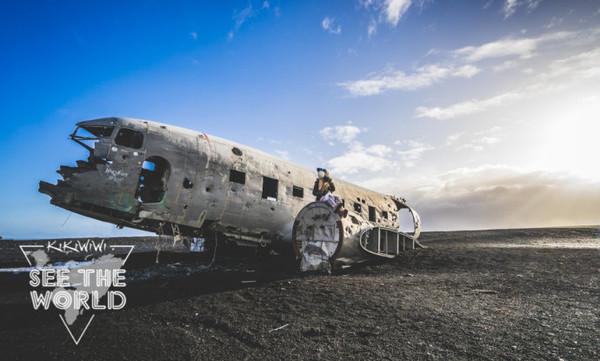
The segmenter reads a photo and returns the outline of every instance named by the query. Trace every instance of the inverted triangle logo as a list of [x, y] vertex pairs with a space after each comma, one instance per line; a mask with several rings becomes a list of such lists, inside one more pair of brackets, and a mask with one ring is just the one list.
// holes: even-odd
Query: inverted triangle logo
[[78, 338], [75, 338], [75, 337], [71, 328], [67, 323], [62, 315], [59, 314], [59, 317], [64, 325], [66, 327], [69, 334], [76, 345], [78, 345], [88, 328], [92, 321], [95, 315], [92, 315], [87, 323], [81, 332]]
[[[123, 267], [134, 249], [135, 245], [105, 245], [103, 239], [101, 244], [89, 246], [89, 239], [83, 249], [89, 253], [78, 252], [77, 258], [87, 260], [50, 263], [51, 252], [68, 248], [70, 252], [78, 249], [68, 241], [68, 246], [48, 242], [48, 246], [40, 245], [24, 245], [18, 246], [29, 264], [30, 284], [35, 289], [31, 291], [32, 304], [35, 310], [42, 308], [47, 311], [52, 306], [64, 313], [59, 313], [59, 317], [75, 345], [79, 344], [95, 316], [96, 312], [104, 310], [120, 310], [127, 304], [125, 294], [117, 289], [125, 286], [125, 271]], [[98, 250], [113, 251], [120, 248], [129, 248], [124, 260], [106, 251], [99, 257], [91, 258], [98, 255]], [[84, 316], [87, 311], [95, 311], [86, 322]], [[81, 246], [82, 242], [76, 244]]]

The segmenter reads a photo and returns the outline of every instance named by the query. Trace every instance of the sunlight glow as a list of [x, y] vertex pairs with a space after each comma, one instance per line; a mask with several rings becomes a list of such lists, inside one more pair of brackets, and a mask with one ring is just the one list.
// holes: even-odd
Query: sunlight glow
[[598, 116], [600, 112], [600, 96], [589, 95], [580, 97], [564, 105], [560, 112], [548, 114], [548, 126], [541, 131], [539, 160], [544, 169], [550, 171], [565, 171], [571, 174], [593, 180], [600, 180], [600, 164], [598, 160], [600, 153], [599, 141], [600, 135], [600, 120]]

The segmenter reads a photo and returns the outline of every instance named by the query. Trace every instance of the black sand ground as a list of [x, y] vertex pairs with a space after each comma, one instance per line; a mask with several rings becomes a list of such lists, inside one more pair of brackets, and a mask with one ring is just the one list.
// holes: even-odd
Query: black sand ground
[[[389, 263], [374, 264], [331, 275], [299, 275], [285, 258], [217, 258], [214, 268], [206, 272], [193, 258], [165, 254], [160, 266], [138, 268], [154, 262], [154, 254], [139, 254], [131, 261], [138, 269], [127, 272], [132, 278], [125, 289], [128, 300], [126, 308], [120, 311], [98, 312], [79, 345], [75, 346], [55, 311], [33, 311], [29, 297], [26, 277], [3, 274], [0, 301], [0, 358], [30, 360], [156, 360], [353, 359], [357, 360], [400, 359], [445, 360], [453, 359], [491, 360], [598, 360], [600, 356], [600, 240], [597, 228], [552, 229], [425, 233], [421, 239], [428, 248], [410, 252]], [[87, 322], [85, 313], [76, 321], [76, 326]], [[3, 252], [12, 245], [3, 243]]]

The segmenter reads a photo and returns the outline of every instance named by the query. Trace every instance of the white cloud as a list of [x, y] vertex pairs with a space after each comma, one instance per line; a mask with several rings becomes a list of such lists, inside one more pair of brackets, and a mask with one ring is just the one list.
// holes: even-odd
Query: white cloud
[[470, 78], [477, 74], [482, 70], [472, 65], [464, 65], [454, 69], [451, 73], [450, 76], [455, 77], [459, 77]]
[[525, 3], [527, 4], [527, 8], [530, 10], [537, 8], [537, 6], [543, 1], [541, 0], [526, 0]]
[[[264, 11], [268, 11], [270, 8], [270, 3], [267, 1], [263, 1], [262, 5], [261, 5], [255, 9], [251, 3], [246, 7], [240, 11], [235, 11], [233, 16], [234, 24], [233, 29], [229, 31], [227, 36], [228, 40], [232, 40], [235, 34], [242, 26], [246, 22], [255, 17]], [[279, 7], [275, 7], [274, 12], [275, 16], [279, 16]]]
[[579, 99], [579, 102], [584, 103], [599, 103], [600, 101], [600, 93], [598, 94], [593, 94]]
[[522, 73], [528, 75], [530, 75], [534, 73], [534, 69], [530, 67], [529, 68], [525, 68], [521, 70]]
[[482, 111], [494, 106], [498, 106], [510, 101], [517, 99], [523, 95], [517, 92], [508, 92], [494, 97], [482, 100], [470, 100], [458, 103], [445, 108], [439, 107], [430, 108], [421, 106], [416, 108], [416, 116], [420, 118], [449, 119], [472, 114]]
[[456, 149], [466, 149], [474, 151], [479, 152], [485, 149], [490, 146], [501, 142], [505, 135], [501, 134], [501, 128], [497, 126], [486, 130], [481, 131], [468, 134], [463, 133], [462, 138], [467, 140], [459, 145]]
[[256, 15], [257, 12], [253, 10], [251, 3], [248, 6], [239, 12], [235, 12], [233, 17], [234, 23], [234, 28], [228, 32], [227, 36], [228, 40], [232, 40], [236, 31], [238, 31], [245, 22]]
[[332, 173], [337, 174], [354, 174], [364, 170], [374, 172], [383, 170], [394, 166], [394, 162], [381, 156], [369, 154], [363, 150], [358, 150], [351, 150], [340, 156], [333, 158], [327, 162], [332, 168]]
[[326, 17], [322, 20], [321, 24], [323, 29], [327, 31], [331, 34], [340, 34], [341, 32], [341, 26], [335, 26], [334, 23], [335, 19], [333, 18]]
[[521, 0], [523, 1], [515, 0], [505, 0], [504, 6], [503, 6], [502, 10], [505, 19], [506, 19], [513, 15], [516, 11], [518, 7], [524, 6], [530, 11], [536, 8], [540, 4], [541, 0]]
[[550, 21], [550, 22], [545, 25], [544, 24], [544, 28], [549, 29], [553, 27], [559, 26], [565, 20], [562, 18], [553, 17]]
[[[396, 27], [413, 4], [413, 0], [358, 0], [361, 7], [368, 11], [372, 11], [372, 16], [374, 16], [367, 28], [367, 33], [370, 38], [377, 33], [377, 26], [382, 23], [386, 23], [393, 27]], [[417, 6], [423, 7], [427, 0], [421, 0], [417, 2]]]
[[442, 230], [540, 227], [596, 224], [600, 218], [600, 183], [566, 176], [560, 174], [521, 169], [498, 165], [489, 165], [475, 168], [461, 168], [434, 175], [424, 176], [414, 171], [409, 178], [399, 172], [377, 172], [360, 184], [366, 187], [387, 194], [393, 194], [407, 199], [408, 203], [419, 213], [425, 230]]
[[[415, 109], [415, 116], [421, 118], [449, 119], [473, 114], [484, 111], [490, 108], [533, 97], [539, 98], [542, 94], [564, 90], [582, 80], [589, 80], [600, 76], [600, 48], [596, 48], [553, 61], [549, 63], [546, 70], [538, 73], [532, 84], [519, 90], [509, 91], [487, 99], [473, 99], [461, 102], [445, 107], [428, 107], [420, 106]], [[536, 73], [533, 69], [529, 68], [521, 70], [529, 75]]]
[[500, 64], [495, 66], [494, 65], [492, 69], [494, 72], [498, 72], [513, 68], [514, 68], [520, 64], [516, 61], [508, 60]]
[[366, 150], [369, 153], [382, 157], [392, 152], [391, 148], [385, 145], [379, 144], [368, 147]]
[[367, 96], [374, 95], [397, 89], [408, 91], [415, 90], [429, 86], [448, 77], [460, 77], [469, 78], [478, 73], [480, 69], [472, 65], [466, 65], [459, 67], [446, 67], [435, 64], [433, 65], [427, 65], [416, 69], [414, 73], [408, 75], [401, 71], [392, 71], [360, 80], [338, 83], [338, 85], [344, 87], [351, 95], [358, 96]]
[[[463, 78], [471, 78], [483, 70], [479, 67], [472, 64], [487, 59], [507, 57], [511, 56], [525, 59], [533, 57], [542, 44], [556, 45], [561, 41], [574, 38], [581, 38], [590, 44], [597, 39], [599, 31], [592, 29], [586, 37], [580, 36], [585, 34], [570, 32], [555, 32], [541, 35], [537, 37], [521, 38], [506, 38], [483, 44], [479, 46], [468, 46], [450, 51], [453, 57], [442, 63], [429, 64], [413, 69], [412, 73], [392, 69], [368, 75], [358, 80], [341, 82], [336, 85], [343, 87], [353, 96], [368, 96], [380, 94], [393, 90], [413, 91], [430, 86], [445, 79], [454, 77]], [[519, 62], [509, 59], [500, 64], [490, 66], [492, 71], [498, 72], [519, 66]], [[460, 105], [471, 107], [475, 105], [481, 106], [485, 104], [477, 104], [468, 103]], [[439, 52], [434, 50], [427, 53], [427, 55]]]
[[520, 170], [503, 166], [487, 166], [478, 168], [465, 168], [453, 170], [428, 179], [423, 179], [411, 189], [404, 189], [403, 193], [419, 213], [426, 229], [438, 229], [442, 230], [467, 229], [537, 227], [594, 224], [600, 219], [600, 184], [550, 173]]
[[367, 31], [369, 39], [377, 33], [377, 22], [374, 20], [372, 20], [369, 25]]
[[337, 140], [343, 143], [348, 143], [352, 142], [357, 135], [363, 131], [359, 128], [351, 125], [346, 125], [344, 126], [327, 127], [319, 131], [322, 137], [327, 140]]
[[375, 0], [360, 0], [358, 1], [360, 5], [367, 9], [374, 4]]
[[468, 62], [476, 62], [484, 59], [511, 56], [517, 56], [523, 59], [532, 57], [536, 49], [542, 43], [561, 40], [571, 37], [576, 33], [568, 32], [555, 32], [557, 33], [546, 34], [536, 38], [525, 38], [515, 39], [507, 38], [484, 44], [480, 46], [468, 46], [453, 51], [453, 53]]
[[281, 150], [277, 150], [275, 151], [279, 157], [286, 160], [290, 160], [289, 153], [289, 151]]
[[284, 143], [280, 140], [271, 139], [262, 137], [259, 137], [258, 140], [262, 142], [267, 142], [271, 144], [280, 145]]
[[576, 77], [583, 78], [594, 77], [600, 75], [600, 47], [594, 49], [570, 56], [566, 58], [555, 60], [549, 65], [550, 71], [542, 74], [542, 78], [548, 79], [549, 78], [554, 78], [558, 76], [568, 75], [570, 77]]
[[427, 57], [438, 53], [438, 50], [435, 48], [430, 49], [426, 54], [425, 57]]
[[[395, 169], [403, 165], [406, 167], [413, 167], [420, 158], [423, 152], [434, 149], [434, 148], [426, 144], [416, 141], [411, 140], [394, 142], [394, 145], [398, 145], [404, 149], [399, 150], [383, 144], [377, 144], [365, 146], [359, 141], [354, 140], [361, 131], [364, 131], [357, 127], [349, 125], [345, 126], [327, 127], [319, 132], [327, 140], [338, 140], [347, 145], [348, 147], [341, 155], [331, 158], [327, 163], [332, 172], [342, 176], [360, 173], [362, 171], [376, 172], [384, 170]], [[402, 160], [402, 163], [397, 160]]]
[[253, 17], [256, 13], [253, 9], [251, 4], [239, 12], [234, 15], [235, 24], [235, 28], [236, 30], [240, 28], [243, 24], [245, 22], [249, 19]]
[[410, 140], [408, 141], [396, 141], [395, 144], [400, 145], [407, 145], [407, 149], [403, 150], [399, 150], [396, 152], [401, 158], [404, 162], [405, 167], [409, 168], [414, 166], [421, 157], [424, 152], [435, 149], [434, 147], [418, 141]]
[[190, 36], [195, 40], [197, 40], [198, 36], [199, 35], [195, 32], [190, 32]]
[[465, 135], [465, 132], [459, 132], [461, 133], [456, 133], [451, 135], [446, 138], [446, 145], [452, 145], [454, 144]]
[[507, 18], [514, 14], [515, 10], [516, 12], [517, 0], [506, 0], [503, 8], [503, 12], [506, 19]]
[[385, 3], [384, 9], [386, 21], [394, 26], [397, 26], [398, 22], [411, 6], [412, 2], [411, 0], [386, 0]]
[[538, 42], [534, 39], [524, 38], [526, 39], [506, 39], [488, 43], [478, 47], [470, 46], [459, 49], [455, 51], [455, 54], [465, 56], [466, 61], [473, 62], [488, 58], [509, 56], [510, 55], [517, 55], [523, 58], [528, 58], [532, 56], [533, 51], [536, 47]]

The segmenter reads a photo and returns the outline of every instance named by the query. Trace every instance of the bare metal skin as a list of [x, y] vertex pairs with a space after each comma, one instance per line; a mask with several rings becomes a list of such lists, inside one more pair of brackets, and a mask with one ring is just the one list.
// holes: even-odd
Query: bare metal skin
[[[77, 167], [62, 166], [58, 172], [64, 177], [55, 185], [41, 181], [39, 191], [50, 196], [52, 204], [86, 216], [115, 224], [120, 227], [129, 227], [164, 234], [185, 237], [210, 237], [215, 233], [240, 243], [290, 247], [294, 222], [301, 209], [313, 201], [312, 190], [316, 175], [314, 171], [240, 144], [199, 132], [150, 121], [113, 117], [80, 122], [70, 138], [89, 149], [90, 155], [87, 161], [77, 161]], [[420, 226], [418, 215], [407, 206], [405, 200], [391, 195], [384, 195], [335, 178], [336, 189], [334, 193], [343, 199], [351, 215], [341, 221], [346, 223], [345, 238], [358, 239], [367, 228], [379, 227], [398, 230], [397, 211], [407, 207], [413, 215], [415, 223], [414, 240], [418, 237]], [[88, 131], [93, 135], [83, 136]], [[356, 219], [361, 226], [356, 228]]]

